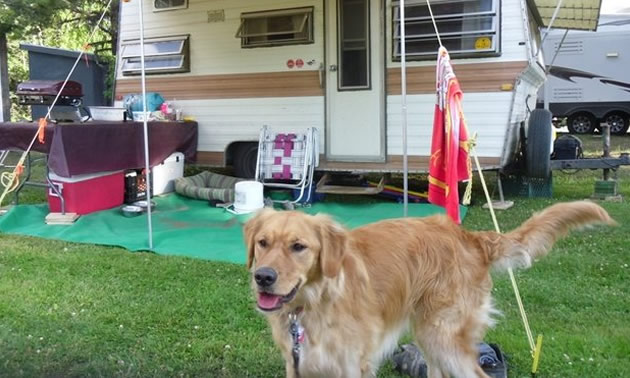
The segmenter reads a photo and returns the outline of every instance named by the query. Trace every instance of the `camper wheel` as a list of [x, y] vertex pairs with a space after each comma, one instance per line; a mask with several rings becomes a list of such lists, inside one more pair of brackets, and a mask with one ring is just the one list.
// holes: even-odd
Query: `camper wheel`
[[253, 179], [255, 175], [256, 169], [258, 150], [258, 143], [239, 143], [234, 150], [233, 161], [234, 174], [238, 177], [249, 179]]
[[526, 173], [528, 177], [545, 178], [549, 177], [551, 171], [550, 166], [550, 160], [552, 137], [552, 115], [550, 111], [543, 109], [536, 109], [531, 112], [527, 131], [526, 154]]
[[576, 113], [569, 116], [567, 122], [567, 126], [570, 132], [574, 134], [592, 134], [595, 129], [597, 125], [597, 121], [595, 117], [591, 114], [587, 112], [579, 112], [581, 113]]
[[622, 112], [614, 112], [607, 114], [604, 120], [610, 127], [610, 133], [616, 135], [625, 135], [630, 125], [630, 116]]

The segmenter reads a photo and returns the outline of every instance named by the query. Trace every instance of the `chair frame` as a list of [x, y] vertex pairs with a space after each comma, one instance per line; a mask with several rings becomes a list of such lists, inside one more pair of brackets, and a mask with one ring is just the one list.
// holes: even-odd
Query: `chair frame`
[[299, 203], [305, 196], [305, 190], [308, 188], [306, 195], [305, 202], [310, 203], [313, 184], [315, 167], [319, 164], [318, 132], [316, 128], [309, 128], [303, 133], [293, 133], [297, 136], [304, 135], [304, 151], [302, 172], [299, 180], [284, 180], [288, 182], [277, 182], [284, 179], [274, 179], [274, 182], [270, 182], [264, 177], [263, 168], [265, 152], [276, 142], [275, 138], [279, 133], [273, 133], [266, 124], [261, 129], [259, 140], [259, 144], [256, 168], [255, 180], [261, 182], [263, 186], [275, 188], [300, 189], [299, 196], [293, 200], [273, 200], [275, 202], [293, 205]]

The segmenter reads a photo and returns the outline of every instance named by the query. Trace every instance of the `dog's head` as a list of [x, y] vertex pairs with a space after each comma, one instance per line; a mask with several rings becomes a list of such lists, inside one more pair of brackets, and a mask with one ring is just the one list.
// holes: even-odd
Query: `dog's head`
[[264, 311], [275, 311], [294, 300], [296, 296], [303, 287], [319, 281], [324, 277], [332, 278], [338, 275], [341, 268], [347, 240], [347, 231], [326, 216], [322, 215], [311, 216], [297, 211], [276, 211], [266, 208], [245, 224], [244, 233], [247, 250], [247, 266], [253, 273], [252, 284], [256, 291], [258, 308]]

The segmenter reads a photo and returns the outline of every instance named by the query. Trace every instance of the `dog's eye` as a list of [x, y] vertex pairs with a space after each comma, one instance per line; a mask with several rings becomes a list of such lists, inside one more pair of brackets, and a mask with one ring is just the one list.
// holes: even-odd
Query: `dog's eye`
[[291, 245], [291, 250], [294, 252], [300, 252], [306, 248], [306, 246], [302, 244], [299, 243], [295, 243]]
[[266, 248], [268, 245], [266, 240], [264, 239], [263, 239], [258, 242], [258, 243], [261, 248]]

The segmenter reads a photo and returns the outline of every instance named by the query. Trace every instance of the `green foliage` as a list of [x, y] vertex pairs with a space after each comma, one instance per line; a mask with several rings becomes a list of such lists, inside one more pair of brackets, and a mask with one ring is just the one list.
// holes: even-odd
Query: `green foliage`
[[10, 40], [8, 43], [8, 56], [9, 78], [9, 83], [11, 107], [11, 118], [15, 121], [25, 119], [30, 119], [30, 111], [28, 107], [18, 105], [18, 99], [14, 92], [15, 89], [19, 83], [28, 79], [28, 56], [27, 52], [19, 48], [19, 42], [15, 40]]
[[107, 54], [99, 56], [100, 62], [105, 62], [108, 66], [108, 70], [107, 75], [105, 79], [105, 88], [104, 94], [106, 99], [108, 99], [113, 102], [114, 96], [114, 92], [113, 92], [115, 80], [116, 60], [116, 55], [109, 55]]
[[74, 50], [81, 50], [89, 42], [90, 47], [87, 51], [97, 55], [99, 61], [110, 65], [110, 73], [107, 80], [107, 94], [111, 98], [111, 89], [113, 85], [113, 74], [116, 49], [118, 6], [118, 1], [112, 0], [103, 20], [90, 41], [88, 39], [108, 4], [110, 0], [0, 0], [0, 33], [6, 33], [8, 42], [8, 58], [11, 98], [11, 114], [14, 121], [30, 118], [30, 109], [17, 104], [17, 98], [14, 94], [17, 84], [28, 79], [28, 54], [19, 48], [19, 43], [27, 43]]
[[19, 0], [0, 0], [0, 33], [11, 33], [18, 36], [28, 33], [34, 28], [48, 24], [55, 15], [58, 10], [64, 8], [68, 4], [63, 0], [31, 0], [27, 1]]

